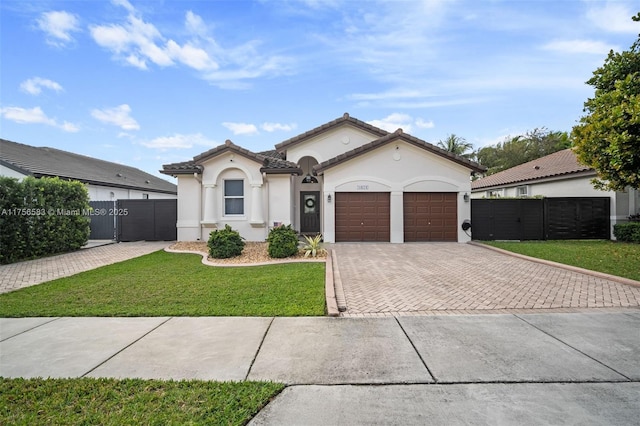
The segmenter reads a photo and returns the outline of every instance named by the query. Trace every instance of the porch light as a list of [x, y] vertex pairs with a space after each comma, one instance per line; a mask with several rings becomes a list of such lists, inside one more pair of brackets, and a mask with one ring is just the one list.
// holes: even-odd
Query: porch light
[[332, 198], [331, 194], [328, 194], [327, 198], [327, 202], [330, 203], [332, 202]]
[[470, 198], [468, 193], [465, 193], [463, 197], [463, 198], [465, 202], [469, 202], [469, 200]]

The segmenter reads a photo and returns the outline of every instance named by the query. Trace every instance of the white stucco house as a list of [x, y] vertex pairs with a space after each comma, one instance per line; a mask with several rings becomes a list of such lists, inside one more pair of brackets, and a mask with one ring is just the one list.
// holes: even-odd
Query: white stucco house
[[84, 183], [88, 190], [90, 201], [110, 201], [130, 199], [177, 199], [177, 186], [172, 183], [133, 167], [81, 155], [49, 147], [38, 147], [0, 139], [0, 175], [15, 178], [20, 180], [27, 176], [42, 177], [57, 177], [68, 180], [76, 180]]
[[537, 196], [552, 197], [603, 197], [610, 198], [610, 217], [611, 225], [627, 222], [629, 216], [640, 213], [640, 191], [629, 188], [624, 191], [603, 191], [595, 189], [591, 183], [592, 179], [596, 177], [596, 171], [579, 163], [575, 154], [571, 149], [565, 149], [538, 159], [528, 162], [477, 180], [472, 183], [472, 198], [511, 197], [533, 197]]
[[397, 243], [408, 241], [468, 241], [469, 237], [461, 228], [463, 221], [470, 218], [471, 174], [486, 170], [476, 163], [448, 152], [399, 130], [392, 134], [345, 114], [339, 118], [276, 145], [274, 150], [256, 153], [247, 150], [229, 141], [184, 162], [164, 165], [161, 172], [176, 177], [178, 184], [178, 241], [207, 240], [211, 231], [228, 224], [249, 241], [265, 241], [271, 227], [290, 224], [301, 233], [314, 235], [321, 232], [325, 242], [358, 241], [383, 241]]

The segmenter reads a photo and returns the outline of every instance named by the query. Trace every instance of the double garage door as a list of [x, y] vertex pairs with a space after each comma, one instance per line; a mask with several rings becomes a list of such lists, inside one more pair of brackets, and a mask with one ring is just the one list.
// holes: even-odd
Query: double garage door
[[[390, 193], [342, 193], [335, 193], [336, 231], [336, 242], [357, 241], [390, 241]], [[403, 193], [404, 242], [420, 241], [457, 241], [457, 193]]]

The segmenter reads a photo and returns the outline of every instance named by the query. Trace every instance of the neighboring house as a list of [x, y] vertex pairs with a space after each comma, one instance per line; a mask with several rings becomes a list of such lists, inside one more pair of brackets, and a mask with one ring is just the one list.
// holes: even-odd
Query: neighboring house
[[69, 152], [47, 147], [36, 147], [0, 139], [0, 176], [6, 176], [21, 179], [26, 176], [43, 177], [59, 177], [66, 180], [77, 180], [86, 184], [91, 201], [106, 201], [128, 199], [177, 199], [177, 188], [175, 184], [132, 167], [80, 155]]
[[575, 154], [571, 149], [566, 149], [477, 180], [472, 183], [472, 198], [511, 197], [533, 197], [537, 196], [552, 197], [607, 197], [611, 199], [610, 206], [611, 224], [626, 222], [629, 215], [640, 213], [640, 192], [631, 188], [621, 192], [611, 191], [601, 191], [594, 188], [590, 181], [596, 176], [596, 171], [579, 163]]
[[228, 141], [185, 162], [163, 165], [162, 173], [176, 177], [178, 182], [178, 241], [207, 240], [211, 231], [229, 225], [250, 241], [264, 241], [271, 227], [290, 224], [303, 234], [323, 234], [325, 242], [350, 241], [385, 241], [395, 243], [410, 241], [468, 241], [469, 237], [461, 228], [462, 222], [470, 218], [470, 174], [486, 170], [482, 166], [397, 130], [390, 133], [346, 115], [276, 145], [275, 150], [257, 153], [251, 152]]

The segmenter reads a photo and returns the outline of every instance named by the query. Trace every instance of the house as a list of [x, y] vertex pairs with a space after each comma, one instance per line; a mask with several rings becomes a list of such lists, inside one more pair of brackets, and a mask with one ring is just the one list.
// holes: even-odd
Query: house
[[91, 201], [107, 201], [127, 199], [175, 199], [177, 195], [177, 188], [175, 184], [135, 168], [48, 147], [36, 147], [0, 139], [0, 176], [6, 176], [21, 179], [26, 176], [43, 177], [58, 177], [69, 180], [77, 180], [86, 184]]
[[617, 223], [627, 222], [629, 216], [640, 212], [640, 191], [629, 188], [625, 191], [603, 191], [595, 189], [590, 181], [596, 177], [596, 171], [579, 163], [575, 154], [571, 149], [565, 149], [538, 159], [528, 162], [477, 180], [472, 183], [472, 198], [513, 197], [605, 197], [610, 199], [610, 216], [611, 226]]
[[208, 240], [210, 231], [229, 225], [249, 241], [264, 241], [271, 227], [289, 223], [301, 233], [314, 235], [321, 232], [325, 242], [356, 241], [383, 241], [395, 243], [410, 241], [466, 241], [470, 238], [461, 228], [463, 221], [470, 219], [470, 174], [485, 171], [484, 167], [405, 133], [400, 128], [392, 134], [345, 114], [339, 118], [277, 144], [274, 150], [256, 153], [247, 150], [230, 141], [184, 162], [164, 165], [161, 172], [176, 177], [178, 184], [178, 241]]

